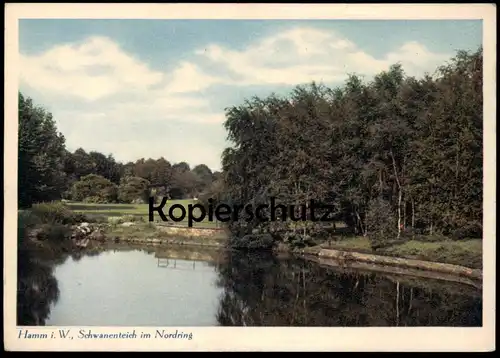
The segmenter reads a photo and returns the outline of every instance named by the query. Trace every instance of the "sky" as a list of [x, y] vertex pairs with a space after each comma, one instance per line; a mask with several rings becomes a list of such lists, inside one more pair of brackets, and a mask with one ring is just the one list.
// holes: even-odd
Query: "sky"
[[252, 96], [266, 96], [272, 93], [287, 95], [295, 86], [315, 81], [332, 87], [341, 86], [350, 72], [368, 79], [399, 61], [408, 75], [419, 77], [434, 70], [454, 56], [458, 50], [476, 51], [482, 43], [482, 21], [478, 20], [371, 20], [136, 20], [24, 19], [19, 21], [20, 90], [53, 114], [58, 129], [65, 137], [68, 150], [73, 151], [80, 147], [88, 151], [96, 150], [123, 162], [163, 157], [173, 164], [184, 161], [192, 165], [205, 164], [213, 170], [220, 170], [220, 157], [224, 148], [230, 145], [223, 125], [225, 108], [239, 105]]

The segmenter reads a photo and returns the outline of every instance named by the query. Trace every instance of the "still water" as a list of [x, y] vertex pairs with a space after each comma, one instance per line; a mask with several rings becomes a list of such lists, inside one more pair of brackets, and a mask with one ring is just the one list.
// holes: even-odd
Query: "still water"
[[40, 296], [37, 304], [31, 306], [39, 320], [39, 324], [65, 326], [298, 326], [482, 326], [482, 307], [481, 290], [468, 285], [443, 281], [382, 274], [321, 266], [313, 262], [289, 258], [277, 258], [271, 255], [220, 252], [202, 248], [126, 248], [120, 247], [97, 254], [66, 258], [51, 268], [52, 292], [46, 302], [47, 307], [40, 307]]

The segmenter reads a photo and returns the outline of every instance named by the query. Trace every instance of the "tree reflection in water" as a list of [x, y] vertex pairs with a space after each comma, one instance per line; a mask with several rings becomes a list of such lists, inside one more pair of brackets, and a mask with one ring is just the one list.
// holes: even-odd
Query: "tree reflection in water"
[[219, 273], [218, 285], [225, 290], [221, 298], [217, 318], [220, 325], [227, 326], [482, 326], [482, 303], [480, 290], [461, 285], [457, 286], [443, 281], [429, 280], [409, 281], [403, 277], [392, 279], [372, 273], [356, 273], [322, 267], [315, 263], [296, 259], [277, 259], [271, 255], [231, 253], [217, 269]]
[[54, 275], [54, 267], [63, 263], [70, 257], [77, 262], [84, 256], [89, 256], [100, 255], [100, 251], [82, 253], [78, 251], [71, 253], [60, 249], [49, 248], [41, 249], [37, 247], [23, 238], [20, 238], [20, 243], [18, 251], [18, 268], [17, 297], [17, 325], [24, 326], [43, 326], [50, 315], [51, 306], [58, 302], [60, 293], [57, 280]]
[[53, 266], [34, 259], [30, 250], [25, 248], [20, 248], [18, 252], [18, 278], [17, 301], [17, 325], [25, 325], [32, 326], [45, 325], [45, 321], [49, 317], [51, 304], [56, 303], [59, 297], [59, 291], [57, 279], [53, 275]]

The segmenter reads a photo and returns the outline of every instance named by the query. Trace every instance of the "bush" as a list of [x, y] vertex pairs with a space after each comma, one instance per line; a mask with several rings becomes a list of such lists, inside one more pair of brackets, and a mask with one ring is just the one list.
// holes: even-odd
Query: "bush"
[[33, 223], [37, 220], [32, 217], [33, 216], [37, 217], [38, 223], [71, 225], [83, 222], [85, 222], [87, 218], [83, 214], [74, 212], [67, 206], [61, 202], [51, 202], [47, 203], [42, 203], [34, 204], [30, 210], [30, 214], [23, 214], [26, 219], [26, 215], [30, 215], [30, 219]]
[[71, 229], [67, 226], [60, 224], [45, 224], [40, 227], [40, 229], [37, 234], [37, 238], [40, 240], [45, 240], [55, 242], [61, 242], [71, 238], [71, 233], [72, 233]]
[[40, 218], [34, 214], [29, 210], [18, 211], [18, 224], [17, 228], [18, 246], [21, 250], [23, 248], [26, 241], [27, 233], [35, 227], [41, 224]]
[[269, 234], [259, 234], [257, 235], [253, 234], [251, 235], [246, 235], [240, 238], [234, 238], [231, 243], [232, 248], [238, 249], [251, 250], [257, 250], [261, 249], [266, 250], [272, 249], [274, 245], [273, 237]]
[[41, 224], [42, 222], [39, 216], [35, 215], [31, 210], [23, 210], [18, 212], [18, 227], [21, 228], [32, 228], [36, 226]]
[[116, 185], [109, 180], [99, 175], [91, 174], [83, 177], [78, 181], [74, 183], [71, 189], [71, 198], [75, 201], [81, 201], [89, 203], [109, 203], [117, 201], [118, 189]]
[[480, 225], [473, 223], [465, 223], [464, 226], [456, 229], [452, 232], [451, 237], [454, 240], [462, 240], [467, 239], [473, 237], [481, 237], [482, 229]]
[[377, 199], [370, 202], [366, 219], [368, 236], [370, 240], [371, 247], [375, 249], [383, 247], [387, 245], [397, 237], [397, 221], [389, 202], [382, 199]]
[[139, 177], [126, 177], [121, 180], [120, 186], [118, 188], [118, 198], [120, 202], [125, 203], [143, 202], [146, 203], [148, 202], [150, 193], [149, 186], [149, 181]]

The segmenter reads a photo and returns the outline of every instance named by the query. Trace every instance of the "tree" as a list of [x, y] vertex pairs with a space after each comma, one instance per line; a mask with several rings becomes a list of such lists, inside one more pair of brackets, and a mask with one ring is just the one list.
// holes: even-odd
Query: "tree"
[[65, 188], [66, 177], [64, 171], [65, 140], [63, 135], [58, 132], [51, 113], [39, 106], [34, 105], [31, 98], [26, 98], [19, 92], [19, 101], [18, 164], [18, 191], [19, 207], [29, 207], [33, 203], [60, 199]]
[[192, 169], [193, 175], [194, 173], [199, 180], [199, 184], [197, 188], [196, 187], [197, 191], [201, 193], [208, 189], [208, 188], [211, 184], [213, 181], [213, 175], [211, 170], [205, 164], [201, 164], [196, 166]]
[[71, 192], [72, 199], [76, 201], [80, 201], [96, 203], [109, 203], [116, 202], [118, 194], [118, 189], [116, 185], [109, 180], [99, 175], [94, 174], [90, 174], [83, 177], [78, 181], [74, 183]]
[[[227, 108], [225, 126], [231, 145], [222, 152], [222, 176], [224, 180], [225, 200], [237, 205], [262, 204], [272, 196], [288, 204], [296, 204], [296, 211], [301, 212], [298, 207], [311, 199], [334, 206], [336, 218], [344, 221], [353, 234], [369, 236], [378, 242], [381, 233], [388, 240], [410, 238], [409, 232], [452, 235], [457, 238], [482, 236], [482, 48], [474, 53], [461, 52], [432, 76], [427, 75], [419, 79], [406, 76], [401, 64], [394, 64], [367, 83], [354, 74], [350, 75], [343, 87], [331, 89], [313, 83], [307, 86], [297, 86], [285, 99], [272, 95], [265, 98], [254, 97], [240, 105]], [[320, 234], [329, 231], [328, 225], [310, 225], [310, 216], [306, 213], [303, 218], [308, 222], [298, 225], [289, 219], [272, 225], [263, 221], [231, 223], [236, 238], [257, 229], [263, 231], [278, 229], [277, 241], [292, 235]], [[374, 216], [384, 211], [384, 220]]]
[[121, 181], [120, 185], [118, 189], [118, 198], [120, 202], [126, 203], [130, 203], [140, 201], [147, 204], [150, 193], [149, 187], [150, 183], [146, 180], [142, 178], [138, 177], [124, 177]]

